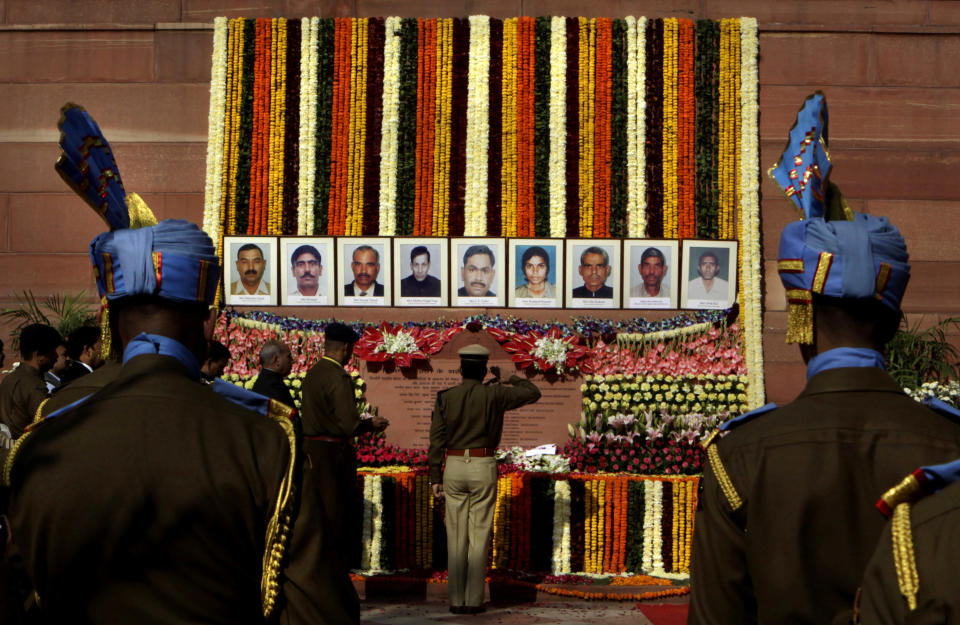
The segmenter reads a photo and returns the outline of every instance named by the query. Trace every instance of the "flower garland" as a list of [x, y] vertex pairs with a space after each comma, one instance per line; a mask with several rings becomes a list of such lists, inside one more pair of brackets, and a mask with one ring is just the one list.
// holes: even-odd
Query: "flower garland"
[[368, 44], [369, 18], [359, 18], [352, 21], [351, 41], [352, 45], [351, 62], [350, 116], [348, 142], [347, 197], [344, 233], [348, 236], [358, 236], [363, 234], [363, 200], [365, 177], [365, 152], [367, 128], [367, 100]]
[[565, 172], [566, 156], [566, 106], [567, 43], [566, 20], [561, 17], [553, 16], [550, 25], [549, 126], [549, 193], [550, 237], [561, 238], [565, 236], [567, 230], [565, 218], [566, 192], [566, 176]]
[[237, 232], [236, 198], [238, 163], [240, 144], [241, 118], [241, 104], [238, 96], [243, 77], [244, 24], [240, 18], [229, 21], [227, 52], [228, 59], [225, 78], [227, 91], [226, 98], [224, 144], [222, 153], [223, 167], [218, 216], [214, 219], [218, 222], [216, 233], [208, 231], [218, 247], [218, 254], [222, 254], [223, 234]]
[[419, 34], [420, 29], [416, 18], [406, 18], [401, 20], [400, 79], [400, 108], [398, 136], [399, 147], [398, 156], [396, 235], [413, 235], [415, 226], [416, 186], [419, 179], [416, 164], [418, 145], [421, 139], [418, 130], [419, 109], [418, 104], [418, 91], [420, 72]]
[[271, 77], [270, 88], [273, 95], [271, 99], [269, 139], [270, 143], [267, 198], [268, 204], [266, 234], [277, 235], [282, 233], [283, 204], [285, 141], [286, 82], [287, 74], [286, 60], [287, 54], [287, 21], [282, 18], [271, 20]]
[[413, 226], [415, 235], [429, 236], [432, 210], [434, 144], [436, 89], [436, 19], [422, 21], [419, 25], [418, 36], [417, 124], [416, 141], [416, 201]]
[[331, 180], [335, 170], [333, 166], [333, 133], [334, 123], [339, 120], [334, 114], [334, 106], [339, 104], [339, 100], [334, 98], [338, 67], [336, 60], [336, 43], [338, 39], [335, 18], [318, 19], [317, 30], [317, 81], [316, 132], [315, 136], [316, 152], [316, 178], [314, 190], [313, 228], [309, 229], [308, 234], [329, 232], [330, 220]]
[[760, 286], [762, 255], [760, 244], [760, 211], [758, 170], [759, 166], [758, 108], [758, 39], [756, 18], [741, 18], [741, 121], [742, 143], [740, 170], [741, 178], [741, 227], [737, 230], [741, 240], [741, 293], [740, 297], [744, 332], [744, 349], [749, 381], [747, 406], [752, 409], [764, 404], [763, 355], [762, 294]]
[[644, 532], [642, 566], [644, 571], [663, 571], [661, 523], [663, 518], [663, 484], [660, 480], [644, 482], [644, 515], [643, 524]]
[[434, 168], [434, 183], [431, 234], [435, 236], [447, 236], [449, 232], [450, 177], [452, 114], [452, 98], [453, 20], [448, 18], [438, 20], [436, 83], [436, 97], [437, 109], [435, 121]]
[[668, 18], [663, 20], [663, 64], [662, 68], [663, 92], [663, 123], [662, 136], [663, 174], [663, 237], [668, 238], [677, 238], [677, 68], [677, 53], [678, 49], [677, 34], [677, 18]]
[[594, 215], [591, 236], [606, 238], [610, 237], [611, 183], [611, 163], [612, 67], [612, 20], [608, 18], [595, 18], [594, 72], [595, 90], [593, 95], [594, 119], [594, 142], [593, 179]]
[[719, 27], [716, 21], [698, 20], [696, 24], [695, 94], [697, 99], [696, 114], [696, 192], [695, 196], [697, 237], [715, 239], [718, 233], [717, 155], [718, 122], [716, 114], [718, 107], [717, 83], [719, 52]]
[[579, 145], [580, 154], [579, 165], [580, 182], [579, 191], [580, 202], [579, 237], [592, 237], [594, 225], [594, 166], [595, 104], [594, 95], [596, 91], [596, 19], [581, 17], [579, 21], [580, 44], [579, 51]]
[[517, 70], [516, 109], [517, 128], [515, 144], [517, 157], [517, 180], [516, 235], [523, 237], [535, 236], [535, 216], [536, 200], [534, 192], [535, 122], [536, 111], [534, 59], [535, 51], [535, 19], [530, 17], [517, 18]]
[[645, 175], [647, 191], [646, 220], [646, 237], [659, 238], [664, 234], [664, 200], [663, 151], [664, 113], [662, 96], [664, 63], [664, 21], [660, 19], [648, 20], [645, 36], [645, 54], [646, 58], [645, 93], [646, 126], [645, 133]]
[[677, 206], [678, 213], [677, 234], [678, 238], [692, 238], [696, 236], [696, 220], [694, 196], [695, 185], [694, 146], [695, 111], [694, 72], [694, 26], [692, 20], [680, 19], [678, 23], [677, 42], [678, 40], [677, 95]]
[[313, 191], [316, 179], [316, 116], [312, 114], [317, 105], [317, 30], [319, 18], [305, 18], [301, 18], [301, 37], [300, 48], [301, 68], [300, 72], [299, 131], [299, 169], [297, 219], [297, 235], [313, 234], [314, 220], [313, 214], [315, 199]]
[[720, 165], [718, 169], [720, 201], [720, 226], [719, 235], [721, 239], [733, 239], [736, 235], [736, 222], [739, 211], [739, 182], [738, 169], [739, 165], [740, 81], [740, 44], [739, 19], [723, 19], [721, 23], [720, 56], [720, 79], [719, 142]]
[[487, 109], [490, 89], [490, 18], [483, 16], [470, 16], [469, 21], [470, 44], [469, 57], [469, 71], [467, 101], [467, 113], [465, 205], [464, 236], [486, 236], [486, 195], [488, 171], [488, 146], [490, 131]]
[[627, 216], [627, 186], [628, 182], [627, 159], [627, 110], [628, 106], [627, 77], [627, 21], [622, 19], [614, 19], [612, 23], [611, 66], [611, 77], [610, 168], [611, 166], [610, 209], [608, 225], [610, 235], [616, 237], [625, 237], [628, 229]]
[[487, 178], [488, 183], [487, 190], [486, 230], [488, 236], [500, 236], [502, 232], [502, 183], [496, 174], [501, 173], [503, 160], [502, 149], [503, 105], [503, 21], [498, 19], [490, 19], [490, 30], [489, 98], [487, 107], [489, 112], [488, 172], [493, 172]]
[[380, 156], [380, 207], [379, 236], [392, 236], [396, 235], [397, 205], [397, 172], [399, 152], [400, 70], [400, 48], [401, 42], [400, 31], [401, 23], [399, 17], [387, 17], [385, 23], [383, 90], [383, 111]]
[[[229, 26], [226, 18], [219, 17], [214, 20], [214, 38], [210, 92], [210, 106], [208, 120], [208, 143], [207, 147], [203, 230], [215, 241], [220, 241], [222, 216], [221, 212], [223, 193], [224, 149], [228, 149], [228, 144], [225, 145], [225, 124], [227, 100], [226, 93], [228, 62], [227, 36]], [[218, 245], [218, 254], [223, 252]]]
[[554, 515], [553, 526], [553, 546], [551, 564], [551, 570], [553, 574], [562, 574], [571, 572], [570, 557], [570, 543], [571, 539], [570, 532], [571, 528], [570, 523], [570, 486], [568, 481], [558, 479], [555, 483]]
[[501, 188], [502, 232], [503, 236], [517, 236], [517, 165], [516, 161], [517, 133], [517, 18], [510, 18], [503, 21], [502, 65], [501, 154]]

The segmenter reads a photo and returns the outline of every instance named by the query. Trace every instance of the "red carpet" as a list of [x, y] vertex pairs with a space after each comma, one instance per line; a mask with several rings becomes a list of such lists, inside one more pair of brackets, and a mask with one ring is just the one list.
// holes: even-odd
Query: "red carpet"
[[652, 605], [642, 603], [638, 605], [638, 609], [650, 620], [653, 625], [685, 625], [687, 620], [688, 610], [688, 604], [666, 604]]

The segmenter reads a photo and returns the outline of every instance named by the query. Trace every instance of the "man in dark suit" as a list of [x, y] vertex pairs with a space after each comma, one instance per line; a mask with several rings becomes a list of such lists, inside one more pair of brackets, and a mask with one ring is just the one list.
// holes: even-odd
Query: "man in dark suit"
[[572, 297], [577, 298], [613, 298], [613, 288], [605, 284], [606, 279], [610, 276], [612, 269], [610, 264], [608, 251], [598, 246], [592, 246], [582, 252], [578, 272], [584, 281], [583, 285], [572, 290]]
[[373, 247], [369, 245], [361, 245], [356, 248], [352, 255], [351, 269], [355, 279], [344, 287], [344, 295], [349, 296], [363, 296], [384, 297], [384, 286], [376, 281], [380, 270], [380, 261], [379, 252]]
[[[778, 267], [789, 300], [788, 342], [798, 343], [807, 368], [807, 385], [795, 401], [782, 407], [770, 404], [726, 423], [703, 443], [707, 458], [695, 523], [689, 624], [769, 623], [826, 624], [852, 607], [855, 592], [882, 530], [883, 520], [873, 507], [878, 495], [921, 463], [944, 461], [960, 456], [960, 423], [915, 402], [884, 369], [883, 348], [896, 331], [901, 317], [900, 304], [910, 275], [906, 245], [898, 230], [884, 218], [850, 212], [836, 186], [825, 187], [831, 168], [825, 142], [827, 110], [821, 93], [805, 102], [780, 163], [770, 171], [807, 219], [788, 224], [781, 234]], [[818, 175], [794, 174], [816, 168]]]
[[441, 296], [441, 280], [429, 274], [431, 262], [430, 252], [427, 247], [421, 245], [413, 248], [410, 253], [411, 263], [411, 275], [401, 280], [400, 291], [401, 297], [430, 297], [437, 298]]
[[294, 401], [285, 383], [286, 378], [292, 370], [292, 357], [290, 347], [278, 340], [268, 340], [262, 347], [259, 356], [261, 370], [251, 390], [255, 392], [285, 404], [291, 408], [295, 407]]
[[66, 385], [80, 377], [90, 374], [104, 362], [103, 356], [101, 352], [101, 331], [99, 327], [89, 326], [83, 326], [70, 333], [67, 340], [67, 355], [71, 359], [67, 369], [61, 377], [61, 387]]

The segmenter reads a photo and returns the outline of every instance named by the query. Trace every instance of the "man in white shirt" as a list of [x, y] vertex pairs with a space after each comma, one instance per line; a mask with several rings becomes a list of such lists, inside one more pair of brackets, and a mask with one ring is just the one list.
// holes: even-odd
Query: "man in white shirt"
[[270, 284], [263, 279], [265, 271], [266, 261], [262, 250], [257, 244], [249, 243], [241, 246], [237, 251], [236, 268], [240, 278], [231, 284], [231, 295], [270, 295]]
[[723, 301], [728, 299], [728, 282], [718, 277], [720, 266], [717, 254], [713, 251], [707, 250], [700, 255], [698, 262], [698, 269], [699, 277], [689, 282], [688, 295], [688, 300], [718, 300]]
[[662, 251], [654, 247], [649, 247], [643, 251], [638, 269], [642, 282], [631, 287], [630, 298], [650, 298], [669, 297], [670, 293], [669, 283], [663, 282], [668, 269], [665, 257]]

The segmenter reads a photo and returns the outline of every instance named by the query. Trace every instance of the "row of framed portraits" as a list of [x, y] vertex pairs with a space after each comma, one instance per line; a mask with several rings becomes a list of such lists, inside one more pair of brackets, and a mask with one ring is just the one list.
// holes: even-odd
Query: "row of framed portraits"
[[601, 239], [541, 239], [473, 237], [302, 237], [228, 236], [224, 238], [224, 291], [227, 305], [455, 307], [570, 308], [611, 309], [726, 309], [736, 301], [736, 241], [697, 240]]

